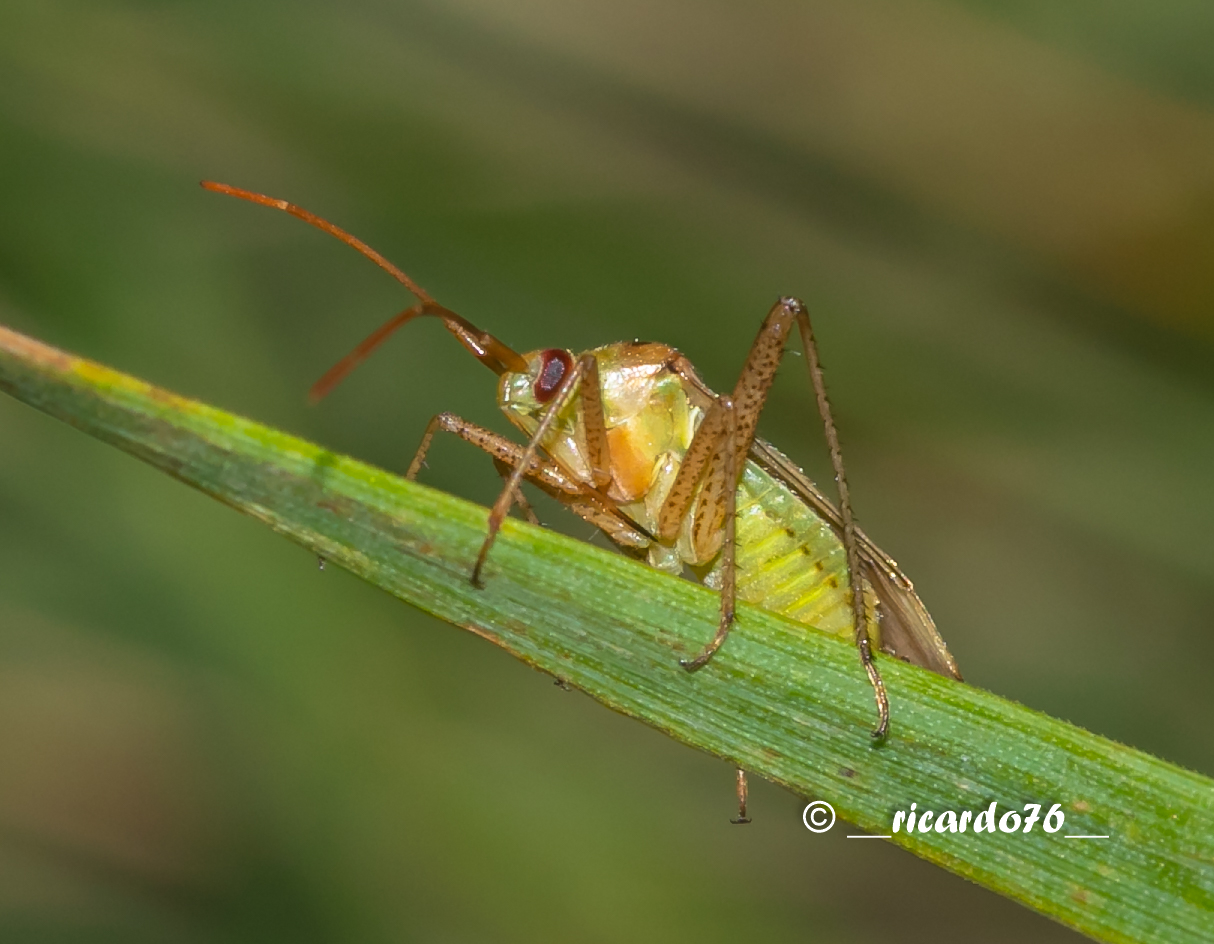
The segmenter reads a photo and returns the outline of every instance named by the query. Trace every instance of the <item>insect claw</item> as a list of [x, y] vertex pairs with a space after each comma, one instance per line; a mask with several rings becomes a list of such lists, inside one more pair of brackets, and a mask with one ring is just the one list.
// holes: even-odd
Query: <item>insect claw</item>
[[[879, 716], [879, 722], [877, 728], [871, 732], [872, 738], [877, 741], [883, 741], [887, 736], [889, 731], [890, 715], [887, 693], [882, 679], [870, 655], [864, 664], [871, 684], [873, 688]], [[864, 650], [867, 652], [867, 645]]]
[[751, 822], [747, 809], [748, 789], [747, 779], [745, 771], [739, 767], [736, 771], [736, 785], [738, 804], [738, 814], [736, 818], [731, 818], [730, 823], [736, 825], [747, 824]]
[[735, 619], [734, 607], [730, 606], [722, 613], [716, 636], [695, 658], [688, 660], [679, 660], [680, 665], [689, 672], [694, 672], [710, 661], [717, 651], [723, 644], [728, 636]]
[[470, 581], [473, 586], [478, 589], [484, 589], [484, 583], [481, 576], [481, 571], [483, 566], [485, 554], [483, 549], [474, 566], [470, 576]]
[[496, 519], [496, 508], [490, 516], [488, 524], [488, 532], [479, 552], [471, 576], [471, 582], [477, 589], [484, 589], [481, 573], [488, 555], [500, 528], [500, 519]]
[[710, 643], [699, 655], [692, 659], [680, 659], [679, 663], [687, 672], [692, 673], [699, 669], [709, 662], [719, 647]]

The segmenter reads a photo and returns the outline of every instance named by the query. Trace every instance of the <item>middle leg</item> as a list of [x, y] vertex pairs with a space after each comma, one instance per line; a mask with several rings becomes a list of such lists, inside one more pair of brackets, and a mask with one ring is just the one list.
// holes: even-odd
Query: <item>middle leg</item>
[[[732, 418], [728, 420], [719, 403], [706, 414], [686, 454], [660, 515], [659, 538], [671, 541], [687, 513], [695, 513], [697, 529], [703, 531], [705, 555], [714, 547], [715, 531], [732, 520], [738, 478], [752, 446], [759, 416], [795, 324], [799, 330], [839, 490], [842, 540], [847, 556], [856, 644], [877, 703], [879, 722], [872, 736], [882, 738], [888, 733], [889, 717], [888, 697], [873, 658], [868, 634], [859, 547], [839, 441], [826, 391], [820, 360], [806, 307], [797, 299], [789, 297], [780, 299], [770, 310], [750, 350], [732, 397]], [[723, 642], [733, 616], [735, 587], [732, 537], [727, 537], [721, 553], [728, 553], [723, 566], [722, 621], [716, 637], [699, 656], [683, 664], [692, 671], [706, 663]], [[680, 357], [671, 366], [691, 384], [701, 384], [689, 364]], [[729, 498], [706, 486], [720, 476], [728, 481]], [[720, 444], [726, 437], [732, 440], [730, 471], [725, 474], [726, 456]], [[706, 474], [709, 480], [697, 490], [698, 484]]]

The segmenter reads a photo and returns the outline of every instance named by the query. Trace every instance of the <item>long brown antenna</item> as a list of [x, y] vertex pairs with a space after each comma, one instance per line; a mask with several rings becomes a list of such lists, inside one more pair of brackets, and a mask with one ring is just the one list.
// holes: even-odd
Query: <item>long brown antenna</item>
[[203, 180], [200, 185], [205, 189], [284, 211], [335, 237], [364, 255], [399, 281], [423, 303], [433, 303], [434, 299], [405, 273], [372, 248], [357, 238], [309, 211], [287, 201], [213, 181]]
[[205, 179], [200, 185], [205, 189], [284, 211], [335, 237], [355, 249], [394, 277], [419, 299], [420, 303], [394, 316], [374, 331], [333, 367], [312, 387], [309, 396], [313, 403], [323, 398], [397, 329], [416, 317], [431, 316], [440, 318], [448, 330], [479, 360], [499, 375], [507, 371], [524, 372], [529, 369], [526, 360], [492, 335], [477, 328], [465, 319], [440, 305], [405, 273], [364, 242], [309, 211], [287, 201]]
[[487, 332], [482, 332], [464, 318], [433, 302], [423, 302], [397, 314], [381, 325], [321, 377], [309, 391], [309, 399], [315, 403], [325, 396], [397, 329], [417, 317], [432, 316], [440, 318], [446, 327], [470, 353], [500, 376], [504, 371], [527, 372], [528, 365], [525, 359]]

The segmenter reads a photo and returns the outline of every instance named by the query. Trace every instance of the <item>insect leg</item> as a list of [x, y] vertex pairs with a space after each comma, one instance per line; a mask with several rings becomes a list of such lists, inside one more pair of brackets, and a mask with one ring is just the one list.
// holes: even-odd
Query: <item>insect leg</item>
[[746, 824], [751, 822], [747, 810], [748, 788], [746, 772], [741, 768], [737, 768], [736, 773], [736, 786], [739, 811], [737, 818], [731, 819], [731, 823], [736, 824]]
[[[445, 412], [433, 417], [427, 426], [418, 450], [406, 474], [406, 479], [413, 480], [422, 466], [435, 434], [440, 431], [450, 433], [475, 446], [512, 471], [518, 467], [525, 449], [505, 437], [451, 413]], [[582, 496], [589, 488], [567, 473], [563, 468], [543, 457], [533, 456], [525, 477], [556, 496]]]
[[837, 431], [825, 387], [824, 376], [808, 313], [803, 303], [796, 299], [788, 298], [781, 300], [795, 315], [799, 327], [808, 367], [825, 433], [837, 484], [843, 530], [843, 539], [850, 576], [852, 606], [857, 645], [861, 659], [874, 691], [879, 717], [878, 727], [872, 732], [874, 738], [881, 739], [887, 735], [889, 726], [889, 711], [888, 698], [883, 681], [874, 663], [867, 628], [867, 616], [864, 598], [859, 546]]
[[605, 492], [612, 482], [612, 470], [605, 418], [602, 402], [598, 363], [594, 356], [587, 354], [581, 360], [584, 366], [580, 395], [580, 408], [587, 447], [587, 456], [595, 488]]
[[[731, 397], [722, 396], [717, 399], [721, 409], [723, 430], [717, 454], [721, 457], [721, 474], [705, 485], [705, 492], [712, 490], [721, 494], [715, 499], [724, 509], [724, 534], [721, 550], [721, 570], [722, 578], [719, 625], [715, 637], [693, 660], [680, 660], [680, 664], [689, 671], [694, 671], [708, 662], [725, 641], [734, 621], [736, 600], [735, 538], [736, 532], [737, 452], [736, 448], [737, 422], [736, 411]], [[697, 518], [697, 524], [713, 516], [707, 514], [702, 518]]]
[[[514, 495], [514, 501], [523, 511], [529, 523], [539, 526], [541, 523], [532, 506], [520, 488], [516, 489]], [[494, 457], [493, 462], [504, 484], [508, 482], [513, 469], [510, 465]]]
[[432, 442], [435, 432], [441, 429], [452, 432], [457, 431], [453, 427], [451, 421], [462, 421], [459, 417], [449, 413], [443, 413], [434, 416], [428, 423], [416, 453], [407, 470], [405, 476], [407, 480], [414, 481], [423, 464]]
[[[735, 448], [735, 471], [740, 473], [752, 445], [758, 420], [796, 317], [796, 299], [781, 299], [768, 313], [752, 345], [732, 397], [736, 417]], [[659, 537], [665, 541], [673, 540], [684, 517], [691, 509], [697, 486], [706, 469], [710, 469], [709, 476], [719, 475], [724, 456], [717, 451], [723, 431], [719, 397], [717, 403], [709, 408], [689, 447], [659, 516]], [[697, 518], [702, 517], [707, 534], [724, 522], [724, 505], [714, 506], [705, 488], [700, 495]], [[669, 366], [694, 388], [702, 388], [702, 383], [688, 361], [680, 355]], [[736, 492], [736, 478], [731, 481]]]
[[[821, 365], [807, 310], [800, 300], [788, 297], [780, 299], [770, 310], [754, 342], [733, 394], [736, 427], [734, 432], [736, 469], [742, 469], [753, 443], [758, 420], [794, 323], [798, 325], [839, 489], [842, 536], [850, 574], [852, 606], [857, 645], [877, 703], [879, 722], [873, 736], [880, 739], [888, 733], [889, 709], [884, 684], [873, 661], [867, 623], [857, 530], [854, 522], [838, 436], [827, 398]], [[707, 428], [713, 418], [711, 413], [704, 418], [684, 461], [695, 460], [697, 467], [681, 468], [660, 517], [659, 537], [670, 540], [690, 507], [692, 494], [711, 452], [706, 448], [698, 449], [701, 430], [714, 439], [721, 431]], [[714, 507], [707, 483], [701, 494], [696, 523], [710, 530], [725, 518], [724, 508]], [[671, 366], [693, 385], [699, 382], [689, 364], [679, 357]], [[713, 457], [710, 476], [718, 474], [721, 458]], [[736, 477], [729, 480], [736, 492]], [[697, 658], [695, 665], [704, 664]]]
[[696, 489], [709, 466], [720, 458], [720, 444], [723, 431], [723, 410], [720, 399], [716, 397], [706, 412], [690, 443], [659, 513], [658, 522], [658, 538], [665, 542], [672, 542], [677, 536], [685, 518], [690, 512], [697, 493]]
[[[405, 476], [407, 480], [413, 481], [423, 465], [435, 433], [439, 430], [456, 433], [464, 439], [490, 453], [497, 469], [504, 481], [508, 481], [512, 467], [507, 463], [497, 457], [496, 453], [502, 450], [492, 448], [486, 445], [489, 440], [500, 437], [488, 430], [470, 423], [450, 413], [444, 413], [434, 416], [427, 426], [418, 448]], [[530, 523], [538, 525], [540, 523], [531, 506], [519, 488], [515, 489], [515, 501], [523, 510]], [[502, 440], [512, 446], [508, 440]]]
[[[576, 514], [603, 531], [612, 540], [626, 549], [636, 551], [648, 547], [653, 538], [617, 511], [610, 500], [571, 475], [561, 466], [544, 457], [534, 456], [524, 477], [567, 506]], [[442, 413], [433, 417], [427, 427], [418, 450], [406, 476], [411, 481], [422, 465], [436, 431], [452, 433], [490, 455], [505, 479], [505, 469], [515, 470], [520, 467], [525, 448], [502, 436], [451, 413]], [[516, 485], [515, 494], [517, 501], [522, 492]]]
[[[659, 515], [659, 539], [672, 541], [689, 511], [693, 514], [692, 542], [699, 560], [707, 560], [715, 551], [717, 534], [725, 528], [721, 546], [722, 616], [715, 639], [695, 658], [681, 663], [691, 672], [707, 663], [724, 641], [732, 624], [736, 586], [734, 537], [737, 482], [754, 439], [758, 420], [796, 317], [796, 300], [782, 299], [770, 310], [750, 350], [732, 397], [718, 397], [697, 429]], [[701, 384], [690, 365], [680, 356], [670, 366], [693, 386]], [[706, 473], [707, 477], [697, 495], [697, 485]]]
[[[583, 354], [563, 379], [517, 463], [509, 480], [492, 508], [488, 522], [488, 532], [472, 571], [472, 583], [481, 586], [480, 573], [498, 532], [513, 502], [514, 493], [539, 453], [540, 445], [556, 418], [572, 396], [580, 392], [587, 374], [593, 373], [597, 377], [597, 365], [592, 354]], [[594, 491], [587, 486], [581, 486], [586, 491]]]

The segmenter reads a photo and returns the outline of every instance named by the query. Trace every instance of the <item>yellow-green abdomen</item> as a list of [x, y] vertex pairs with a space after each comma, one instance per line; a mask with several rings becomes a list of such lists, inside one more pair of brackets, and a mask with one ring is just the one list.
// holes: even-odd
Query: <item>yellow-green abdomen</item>
[[[785, 485], [752, 462], [747, 461], [737, 492], [736, 543], [736, 590], [738, 598], [828, 632], [854, 638], [846, 554], [842, 541], [831, 527]], [[720, 585], [716, 568], [704, 581], [710, 585]], [[872, 636], [876, 628], [870, 606], [869, 631]]]

